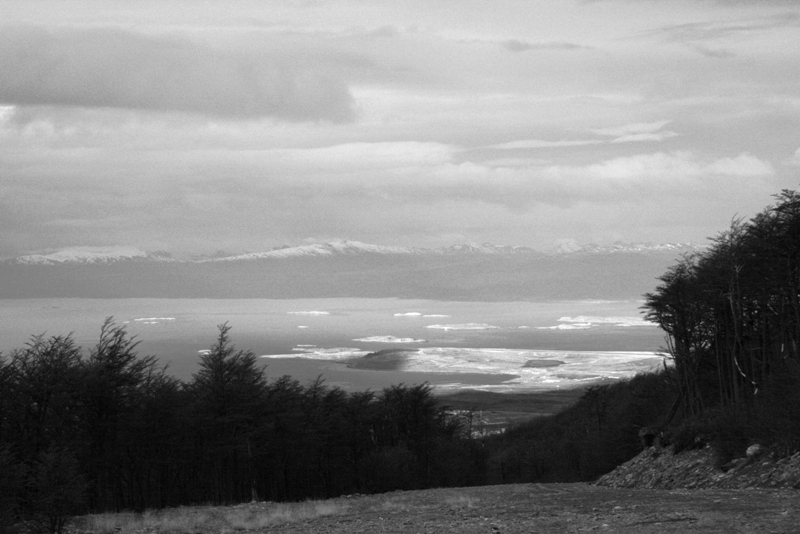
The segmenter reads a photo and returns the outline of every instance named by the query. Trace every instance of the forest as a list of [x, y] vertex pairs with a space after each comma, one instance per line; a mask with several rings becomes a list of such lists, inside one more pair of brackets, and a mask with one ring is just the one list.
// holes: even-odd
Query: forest
[[800, 448], [800, 193], [783, 190], [774, 203], [749, 221], [736, 220], [701, 253], [684, 256], [655, 282], [654, 292], [644, 295], [643, 313], [663, 329], [670, 361], [661, 372], [642, 374], [629, 380], [587, 388], [577, 403], [556, 415], [532, 420], [490, 437], [471, 432], [469, 416], [439, 404], [429, 385], [396, 385], [377, 392], [347, 392], [318, 380], [304, 385], [289, 377], [268, 377], [253, 352], [235, 348], [229, 324], [220, 325], [216, 341], [201, 358], [198, 370], [187, 383], [171, 377], [154, 356], [139, 357], [136, 340], [110, 318], [102, 326], [97, 344], [85, 351], [69, 336], [37, 336], [0, 359], [0, 532], [21, 520], [33, 520], [43, 531], [60, 532], [69, 516], [91, 512], [147, 509], [207, 503], [227, 504], [256, 500], [289, 501], [398, 490], [521, 482], [590, 481], [635, 456], [652, 436], [677, 451], [711, 444], [722, 464], [756, 442], [780, 454], [792, 454]]
[[13, 351], [0, 367], [0, 505], [6, 524], [20, 517], [61, 517], [86, 511], [135, 510], [204, 503], [230, 503], [258, 500], [283, 501], [436, 486], [476, 484], [483, 469], [470, 464], [480, 459], [458, 421], [437, 404], [428, 385], [397, 385], [378, 392], [348, 393], [317, 380], [304, 386], [287, 376], [269, 380], [253, 352], [237, 350], [230, 338], [230, 325], [220, 325], [217, 342], [201, 358], [199, 370], [187, 384], [170, 377], [153, 357], [138, 357], [134, 340], [110, 319], [103, 325], [99, 341], [85, 358], [70, 337], [34, 337], [24, 348]]

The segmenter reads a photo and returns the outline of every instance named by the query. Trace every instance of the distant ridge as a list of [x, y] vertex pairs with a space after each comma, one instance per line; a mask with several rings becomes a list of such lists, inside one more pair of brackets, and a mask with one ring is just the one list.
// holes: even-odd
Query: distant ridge
[[678, 253], [704, 250], [707, 247], [688, 243], [663, 243], [659, 244], [647, 243], [626, 243], [618, 241], [614, 243], [605, 245], [589, 244], [581, 246], [571, 244], [563, 245], [551, 251], [550, 254], [602, 254], [625, 253], [665, 253], [674, 252]]
[[504, 254], [537, 253], [533, 249], [525, 247], [499, 246], [488, 243], [481, 244], [471, 243], [460, 244], [439, 248], [388, 246], [369, 244], [357, 241], [344, 240], [327, 243], [315, 244], [292, 247], [283, 247], [265, 252], [251, 253], [215, 258], [204, 259], [199, 261], [223, 261], [252, 260], [272, 258], [288, 258], [322, 256], [371, 254], [392, 255], [400, 254], [409, 255], [443, 255], [466, 254]]
[[471, 243], [433, 249], [376, 245], [353, 241], [336, 242], [279, 248], [268, 251], [211, 258], [175, 259], [165, 252], [149, 253], [133, 247], [80, 247], [44, 254], [30, 255], [0, 262], [0, 298], [328, 298], [349, 297], [487, 301], [561, 299], [636, 299], [655, 289], [659, 277], [685, 253], [702, 250], [697, 246], [682, 244], [624, 244], [575, 246], [546, 253], [528, 248]]
[[487, 243], [481, 244], [467, 243], [465, 244], [455, 245], [442, 249], [435, 249], [438, 251], [447, 254], [529, 254], [538, 253], [534, 249], [526, 247], [514, 246], [500, 246]]
[[254, 252], [218, 257], [199, 257], [183, 260], [174, 259], [168, 252], [146, 252], [134, 247], [119, 246], [113, 247], [73, 247], [46, 254], [35, 254], [22, 256], [6, 261], [14, 264], [41, 265], [76, 264], [103, 264], [128, 261], [164, 261], [189, 263], [228, 262], [258, 260], [369, 255], [437, 255], [553, 255], [557, 256], [576, 255], [628, 253], [681, 253], [701, 250], [706, 248], [688, 243], [629, 243], [617, 242], [606, 245], [590, 244], [586, 245], [566, 244], [547, 252], [540, 252], [529, 247], [470, 243], [458, 244], [446, 247], [430, 248], [377, 245], [348, 240], [340, 240], [326, 243], [318, 243], [299, 246], [286, 246], [262, 252]]
[[104, 264], [122, 261], [168, 261], [172, 260], [171, 255], [165, 252], [148, 253], [134, 247], [121, 246], [105, 247], [72, 247], [46, 254], [36, 254], [21, 256], [8, 261], [18, 264], [37, 265], [82, 264]]
[[409, 254], [424, 253], [425, 249], [421, 249], [409, 247], [387, 246], [368, 244], [357, 241], [344, 240], [327, 243], [322, 243], [291, 247], [283, 247], [264, 252], [251, 253], [215, 258], [202, 259], [196, 261], [224, 261], [253, 260], [273, 258], [287, 258], [344, 255], [371, 254]]

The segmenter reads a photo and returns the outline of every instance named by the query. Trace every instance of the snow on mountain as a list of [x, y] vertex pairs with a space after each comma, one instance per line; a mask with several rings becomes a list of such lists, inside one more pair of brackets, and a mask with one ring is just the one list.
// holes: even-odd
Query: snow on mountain
[[96, 298], [298, 298], [347, 297], [382, 298], [423, 298], [435, 300], [613, 299], [635, 298], [652, 289], [654, 282], [685, 249], [677, 245], [656, 245], [648, 246], [616, 244], [612, 247], [590, 246], [573, 253], [547, 254], [523, 248], [488, 245], [467, 245], [434, 249], [378, 246], [352, 241], [338, 241], [221, 258], [173, 259], [164, 254], [150, 254], [133, 247], [81, 247], [0, 262], [0, 298], [40, 298], [71, 297]]
[[60, 264], [86, 264], [109, 263], [131, 260], [166, 260], [171, 257], [165, 253], [156, 253], [150, 254], [134, 247], [118, 246], [111, 247], [73, 247], [46, 254], [35, 254], [22, 256], [15, 259], [13, 263], [24, 264], [55, 265]]
[[[229, 256], [188, 260], [193, 263], [226, 262], [250, 260], [372, 255], [437, 255], [441, 256], [462, 255], [489, 255], [498, 256], [528, 254], [542, 254], [529, 247], [468, 243], [433, 249], [425, 248], [375, 245], [357, 241], [343, 240], [338, 241], [272, 249], [268, 251], [241, 254]], [[16, 264], [31, 265], [85, 264], [105, 264], [123, 261], [177, 261], [165, 252], [149, 253], [135, 247], [115, 246], [111, 247], [73, 247], [46, 254], [34, 254], [19, 257], [9, 261]], [[693, 244], [675, 243], [658, 244], [646, 243], [626, 243], [618, 242], [608, 245], [589, 244], [581, 246], [571, 242], [547, 253], [552, 256], [633, 253], [641, 254], [695, 251], [704, 248]]]
[[436, 249], [446, 254], [462, 254], [466, 253], [475, 254], [505, 254], [534, 253], [533, 249], [525, 247], [499, 246], [488, 243], [481, 244], [470, 243], [455, 245], [442, 249]]
[[606, 245], [590, 244], [581, 246], [573, 243], [568, 243], [550, 252], [554, 255], [581, 254], [585, 255], [590, 254], [636, 253], [652, 253], [673, 252], [677, 253], [681, 252], [702, 250], [704, 247], [688, 243], [663, 243], [659, 244], [647, 243], [624, 243], [619, 241], [614, 243]]
[[391, 254], [408, 254], [419, 255], [423, 254], [444, 255], [467, 254], [505, 254], [534, 253], [533, 249], [525, 247], [499, 246], [487, 243], [481, 244], [469, 243], [434, 249], [412, 247], [388, 246], [369, 244], [357, 241], [344, 240], [327, 243], [321, 243], [292, 247], [284, 247], [264, 252], [248, 253], [220, 258], [208, 259], [202, 261], [223, 261], [252, 260], [272, 258], [288, 258], [322, 256], [376, 254], [386, 255]]
[[413, 248], [393, 246], [385, 246], [362, 243], [362, 242], [345, 240], [328, 243], [319, 243], [308, 245], [275, 249], [266, 252], [250, 253], [202, 261], [221, 261], [254, 260], [272, 258], [288, 258], [341, 255], [354, 255], [370, 253], [377, 254], [411, 254], [423, 250]]

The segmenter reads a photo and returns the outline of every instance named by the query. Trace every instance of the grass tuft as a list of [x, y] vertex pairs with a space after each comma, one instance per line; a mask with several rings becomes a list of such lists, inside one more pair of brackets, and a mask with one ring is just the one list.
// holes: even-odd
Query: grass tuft
[[457, 496], [447, 497], [444, 502], [452, 508], [474, 508], [479, 499], [466, 495], [459, 495]]
[[262, 529], [280, 524], [304, 521], [319, 517], [342, 514], [348, 508], [344, 504], [325, 501], [310, 501], [301, 503], [278, 504], [274, 503], [256, 503], [227, 507], [183, 507], [158, 511], [149, 511], [141, 514], [127, 513], [110, 513], [90, 515], [83, 518], [81, 529], [96, 534], [158, 534], [162, 533], [191, 534], [202, 532], [213, 532], [223, 534], [230, 534]]

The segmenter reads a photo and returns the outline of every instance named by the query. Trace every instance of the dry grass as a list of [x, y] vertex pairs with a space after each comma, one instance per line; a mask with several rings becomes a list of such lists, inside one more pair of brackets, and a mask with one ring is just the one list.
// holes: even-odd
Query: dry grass
[[466, 495], [458, 495], [445, 498], [445, 503], [453, 509], [474, 508], [477, 506], [479, 499]]
[[[351, 512], [351, 504], [338, 500], [310, 501], [299, 503], [283, 503], [257, 502], [232, 506], [209, 506], [187, 507], [148, 511], [141, 513], [106, 513], [80, 517], [75, 525], [80, 532], [95, 534], [233, 534], [267, 530], [275, 525], [307, 521], [326, 516], [344, 515]], [[448, 492], [433, 499], [429, 494], [421, 504], [416, 492], [402, 492], [371, 497], [359, 506], [366, 506], [363, 511], [371, 513], [414, 513], [431, 509], [458, 511], [477, 508], [481, 499], [471, 495]]]
[[129, 513], [107, 514], [99, 514], [82, 517], [80, 529], [98, 534], [186, 533], [211, 532], [225, 534], [257, 530], [284, 523], [292, 523], [326, 516], [344, 514], [347, 509], [346, 505], [327, 501], [309, 501], [302, 503], [278, 504], [274, 503], [256, 503], [227, 507], [185, 507], [155, 511], [149, 511], [139, 514]]

